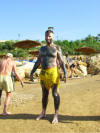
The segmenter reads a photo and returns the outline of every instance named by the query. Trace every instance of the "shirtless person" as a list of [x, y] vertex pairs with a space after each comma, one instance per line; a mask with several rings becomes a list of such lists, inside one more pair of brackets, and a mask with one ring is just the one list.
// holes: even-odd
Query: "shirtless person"
[[54, 100], [55, 113], [54, 116], [52, 123], [54, 124], [58, 123], [58, 113], [60, 102], [60, 97], [58, 91], [59, 86], [60, 82], [60, 73], [57, 66], [59, 60], [60, 66], [61, 66], [64, 73], [64, 81], [66, 82], [67, 75], [65, 65], [62, 58], [62, 53], [60, 48], [54, 44], [53, 45], [53, 40], [54, 34], [52, 30], [47, 30], [45, 33], [45, 39], [47, 44], [46, 45], [41, 47], [37, 61], [34, 66], [31, 72], [30, 76], [30, 80], [34, 81], [33, 80], [33, 74], [39, 66], [41, 64], [42, 69], [41, 70], [40, 75], [40, 79], [42, 90], [42, 113], [38, 116], [36, 120], [40, 120], [42, 118], [46, 116], [46, 109], [48, 102], [48, 97], [50, 88], [52, 88], [52, 93]]
[[21, 81], [22, 88], [24, 84], [23, 82], [19, 76], [16, 71], [16, 65], [14, 64], [16, 64], [12, 58], [13, 58], [13, 55], [10, 53], [9, 52], [6, 56], [6, 58], [0, 62], [0, 102], [1, 100], [2, 90], [5, 90], [6, 92], [6, 98], [4, 104], [3, 115], [9, 115], [10, 113], [11, 112], [7, 112], [7, 109], [10, 101], [11, 93], [14, 89], [13, 86], [11, 75], [12, 71], [13, 71], [18, 79], [19, 80]]

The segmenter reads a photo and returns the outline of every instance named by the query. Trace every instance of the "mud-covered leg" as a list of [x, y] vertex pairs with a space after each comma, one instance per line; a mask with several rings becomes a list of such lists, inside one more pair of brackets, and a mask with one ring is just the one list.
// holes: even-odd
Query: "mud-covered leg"
[[58, 89], [56, 84], [54, 84], [52, 89], [52, 93], [54, 100], [55, 113], [54, 116], [52, 123], [54, 124], [58, 123], [58, 113], [60, 102], [60, 97], [58, 91], [57, 92]]
[[43, 84], [42, 85], [42, 112], [36, 119], [36, 120], [40, 120], [42, 118], [46, 116], [46, 110], [48, 102], [48, 97], [49, 91], [45, 88]]

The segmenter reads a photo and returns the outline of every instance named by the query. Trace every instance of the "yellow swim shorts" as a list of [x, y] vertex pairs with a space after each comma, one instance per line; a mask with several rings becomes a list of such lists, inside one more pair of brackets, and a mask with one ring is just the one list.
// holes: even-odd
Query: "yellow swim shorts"
[[5, 90], [6, 92], [10, 92], [14, 91], [13, 84], [11, 76], [5, 75], [0, 75], [0, 90]]
[[42, 69], [40, 73], [40, 78], [41, 84], [41, 86], [43, 82], [43, 84], [46, 88], [46, 89], [50, 90], [48, 89], [53, 88], [51, 87], [55, 84], [57, 84], [59, 88], [60, 82], [60, 73], [57, 67], [53, 67], [55, 68], [46, 69]]

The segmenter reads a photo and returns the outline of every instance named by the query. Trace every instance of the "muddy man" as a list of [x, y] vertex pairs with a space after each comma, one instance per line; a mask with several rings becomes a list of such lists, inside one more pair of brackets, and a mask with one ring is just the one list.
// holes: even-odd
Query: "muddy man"
[[30, 76], [30, 80], [33, 81], [33, 74], [40, 65], [41, 65], [40, 80], [41, 85], [42, 89], [42, 112], [36, 119], [36, 120], [40, 120], [42, 118], [46, 116], [46, 110], [48, 102], [48, 100], [49, 90], [52, 89], [52, 95], [54, 99], [54, 103], [55, 111], [54, 117], [52, 123], [54, 124], [58, 123], [58, 113], [60, 102], [60, 96], [58, 91], [60, 83], [60, 73], [58, 68], [58, 64], [60, 64], [60, 66], [62, 69], [64, 73], [64, 77], [63, 78], [66, 83], [67, 75], [67, 74], [64, 62], [63, 63], [62, 52], [59, 46], [55, 45], [53, 42], [54, 34], [52, 30], [47, 30], [45, 33], [45, 35], [46, 45], [41, 47], [39, 53], [37, 61], [34, 66], [31, 72]]

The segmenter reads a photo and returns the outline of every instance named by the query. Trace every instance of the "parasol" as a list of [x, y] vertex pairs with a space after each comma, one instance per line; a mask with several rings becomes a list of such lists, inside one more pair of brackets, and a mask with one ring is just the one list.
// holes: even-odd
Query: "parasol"
[[49, 30], [53, 30], [55, 28], [53, 27], [48, 27]]
[[31, 54], [35, 56], [37, 56], [39, 53], [39, 51], [29, 51], [29, 54]]
[[14, 47], [21, 48], [27, 48], [25, 49], [29, 48], [32, 48], [37, 46], [41, 46], [41, 43], [37, 41], [29, 40], [25, 40], [21, 41], [14, 43]]
[[89, 54], [94, 53], [98, 53], [95, 49], [88, 47], [80, 47], [82, 48], [75, 49], [75, 51], [84, 53]]
[[6, 54], [2, 54], [1, 56], [0, 54], [0, 58], [6, 57]]

